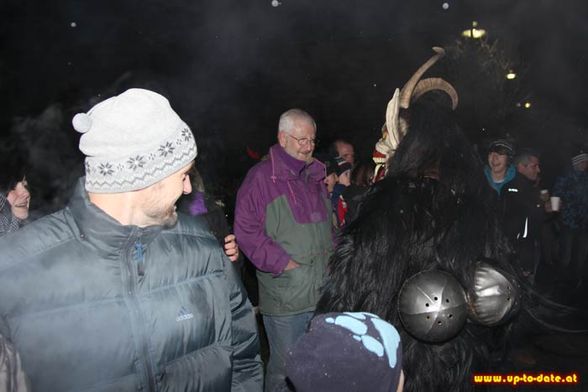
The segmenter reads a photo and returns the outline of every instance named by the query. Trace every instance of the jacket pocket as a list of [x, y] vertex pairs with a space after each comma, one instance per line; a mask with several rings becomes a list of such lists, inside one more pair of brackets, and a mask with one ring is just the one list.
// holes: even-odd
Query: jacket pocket
[[277, 287], [280, 292], [280, 296], [282, 300], [282, 305], [285, 311], [290, 312], [304, 310], [314, 305], [313, 300], [315, 296], [313, 291], [315, 286], [312, 282], [317, 278], [313, 276], [313, 265], [301, 264], [300, 267], [285, 272], [278, 277], [279, 281]]
[[169, 363], [165, 367], [165, 371], [158, 381], [160, 385], [161, 391], [169, 392], [190, 391], [230, 391], [232, 380], [232, 350], [228, 347], [217, 345], [212, 345], [188, 354]]

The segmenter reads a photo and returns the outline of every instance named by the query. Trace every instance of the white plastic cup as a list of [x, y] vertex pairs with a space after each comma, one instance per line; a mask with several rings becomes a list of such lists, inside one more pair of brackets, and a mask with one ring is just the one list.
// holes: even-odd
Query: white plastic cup
[[552, 211], [559, 211], [560, 207], [560, 203], [561, 201], [560, 197], [552, 196], [550, 199], [551, 203], [551, 207]]

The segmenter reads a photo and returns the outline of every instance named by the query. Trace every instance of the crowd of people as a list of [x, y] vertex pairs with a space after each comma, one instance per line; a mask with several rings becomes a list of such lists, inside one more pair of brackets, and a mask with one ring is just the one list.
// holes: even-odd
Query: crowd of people
[[517, 249], [520, 265], [524, 275], [533, 283], [539, 263], [552, 264], [556, 262], [572, 277], [576, 279], [576, 286], [582, 286], [587, 272], [586, 266], [588, 255], [584, 233], [588, 233], [588, 154], [580, 149], [570, 157], [567, 170], [556, 179], [553, 190], [541, 187], [541, 156], [536, 150], [529, 148], [521, 148], [516, 151], [512, 142], [504, 139], [499, 139], [490, 143], [488, 150], [488, 163], [485, 168], [485, 174], [491, 188], [496, 191], [497, 202], [503, 221], [504, 232]]
[[[415, 196], [408, 204], [400, 198], [389, 200], [395, 214], [415, 214], [424, 195], [441, 195], [452, 210], [468, 204], [468, 190], [453, 181], [447, 189], [435, 184], [443, 174], [444, 156], [413, 173], [402, 159], [411, 156], [410, 140], [390, 163], [388, 179], [376, 186], [376, 161], [356, 159], [352, 143], [338, 138], [328, 150], [315, 158], [317, 125], [310, 113], [293, 108], [280, 115], [275, 143], [265, 158], [250, 169], [237, 194], [234, 222], [227, 222], [221, 206], [207, 195], [194, 164], [198, 147], [191, 131], [163, 96], [149, 90], [131, 89], [73, 117], [73, 128], [81, 134], [79, 146], [85, 158], [85, 171], [66, 209], [28, 223], [31, 196], [23, 168], [3, 172], [0, 200], [0, 390], [105, 391], [149, 390], [216, 391], [402, 391], [418, 374], [408, 356], [409, 372], [403, 369], [403, 347], [414, 347], [404, 339], [420, 335], [387, 314], [378, 314], [370, 307], [372, 292], [363, 295], [352, 286], [338, 286], [338, 274], [353, 274], [353, 268], [346, 268], [351, 252], [368, 252], [362, 242], [368, 231], [360, 231], [364, 201], [371, 196], [371, 206], [385, 193]], [[583, 285], [588, 271], [588, 153], [579, 151], [570, 158], [570, 170], [558, 178], [553, 189], [541, 189], [540, 154], [531, 149], [515, 148], [513, 141], [499, 138], [488, 145], [487, 163], [478, 175], [487, 179], [487, 190], [500, 227], [517, 257], [514, 267], [532, 287], [540, 263], [558, 263]], [[258, 309], [269, 345], [269, 356], [264, 373], [255, 313], [241, 282], [239, 263], [253, 263], [259, 287]], [[414, 129], [429, 129], [419, 121], [418, 109], [412, 120]], [[402, 253], [408, 259], [425, 250], [418, 248]], [[559, 225], [558, 236], [546, 234], [555, 221]], [[453, 124], [442, 115], [438, 118], [454, 133]], [[431, 247], [428, 239], [413, 242], [418, 247]], [[371, 275], [386, 274], [374, 264]], [[327, 292], [323, 293], [326, 278], [332, 273]], [[411, 204], [413, 212], [405, 213], [402, 206]], [[178, 207], [178, 198], [190, 194]], [[383, 215], [372, 207], [369, 213]]]

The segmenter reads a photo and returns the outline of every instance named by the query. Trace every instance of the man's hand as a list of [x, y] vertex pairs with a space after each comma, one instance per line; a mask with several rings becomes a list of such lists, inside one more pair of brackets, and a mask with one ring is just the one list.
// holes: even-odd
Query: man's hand
[[13, 215], [19, 219], [23, 220], [27, 219], [29, 214], [30, 194], [26, 186], [26, 181], [22, 181], [18, 182], [14, 189], [9, 192], [8, 193], [6, 198], [11, 206], [11, 211]]
[[232, 262], [238, 261], [237, 260], [239, 256], [239, 250], [235, 235], [233, 234], [229, 234], [231, 235], [226, 236], [224, 240], [225, 241], [224, 248], [225, 253], [229, 258]]
[[300, 267], [300, 264], [299, 264], [295, 261], [291, 259], [288, 262], [288, 263], [284, 269], [284, 271], [287, 271]]

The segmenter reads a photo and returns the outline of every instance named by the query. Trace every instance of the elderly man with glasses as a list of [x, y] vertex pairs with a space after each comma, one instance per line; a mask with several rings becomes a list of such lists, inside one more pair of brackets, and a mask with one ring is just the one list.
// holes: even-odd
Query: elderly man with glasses
[[333, 247], [330, 220], [330, 211], [326, 188], [323, 183], [326, 171], [324, 164], [312, 157], [316, 142], [316, 124], [309, 114], [299, 109], [290, 109], [279, 118], [278, 143], [271, 147], [267, 159], [259, 163], [250, 170], [238, 193], [236, 206], [234, 227], [241, 249], [256, 267], [259, 284], [259, 305], [270, 347], [270, 357], [266, 373], [265, 391], [271, 391], [284, 382], [285, 374], [284, 361], [288, 350], [304, 332], [315, 308], [328, 259]]

